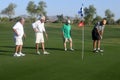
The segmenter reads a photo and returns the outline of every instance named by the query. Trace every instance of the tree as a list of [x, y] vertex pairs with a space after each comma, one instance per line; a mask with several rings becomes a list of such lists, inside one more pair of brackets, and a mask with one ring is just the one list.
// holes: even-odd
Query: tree
[[15, 10], [14, 9], [16, 8], [16, 4], [12, 3], [11, 3], [7, 6], [9, 7], [6, 7], [3, 11], [2, 9], [1, 14], [7, 15], [9, 18], [9, 19], [15, 14]]
[[64, 18], [63, 14], [59, 15], [57, 15], [58, 20], [57, 21], [59, 22], [63, 22]]
[[45, 2], [44, 1], [40, 1], [38, 4], [37, 11], [37, 15], [45, 15], [46, 17], [46, 13], [45, 9], [47, 6]]
[[113, 18], [114, 16], [114, 15], [108, 8], [105, 12], [105, 14], [107, 21], [108, 24], [114, 24], [114, 22], [115, 22]]
[[93, 20], [92, 23], [95, 24], [99, 21], [103, 20], [102, 19], [102, 17], [97, 15]]
[[119, 18], [116, 22], [116, 23], [120, 25], [120, 20]]
[[105, 16], [108, 18], [110, 18], [114, 17], [114, 15], [108, 8], [105, 12]]
[[29, 14], [30, 14], [32, 18], [35, 18], [36, 11], [36, 7], [38, 7], [33, 3], [35, 2], [31, 1], [28, 3], [27, 9], [26, 9]]
[[33, 18], [37, 17], [41, 15], [45, 15], [46, 17], [46, 13], [45, 8], [47, 7], [45, 2], [44, 1], [40, 1], [37, 6], [33, 1], [30, 1], [28, 4], [26, 11], [27, 9], [27, 11], [32, 17]]
[[85, 17], [84, 16], [85, 20], [85, 24], [86, 23], [90, 25], [91, 24], [96, 13], [96, 7], [95, 9], [93, 5], [90, 5], [89, 8], [85, 7], [84, 9], [84, 13]]
[[80, 21], [79, 15], [75, 15], [75, 17], [73, 21], [73, 23], [77, 24], [76, 23], [78, 24]]

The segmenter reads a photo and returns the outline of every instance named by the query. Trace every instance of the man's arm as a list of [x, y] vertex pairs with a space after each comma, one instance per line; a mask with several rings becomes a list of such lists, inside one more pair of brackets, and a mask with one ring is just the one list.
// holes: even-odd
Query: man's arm
[[70, 37], [72, 34], [71, 29], [70, 31]]
[[101, 32], [100, 30], [100, 36], [102, 40], [103, 36], [104, 30], [102, 30]]
[[48, 35], [46, 31], [44, 31], [44, 33], [46, 37], [46, 39], [48, 39]]
[[13, 29], [13, 30], [18, 37], [19, 35], [16, 29]]
[[38, 32], [37, 26], [36, 22], [34, 23], [32, 23], [32, 27], [34, 31], [34, 32]]
[[39, 31], [35, 28], [33, 28], [34, 32], [38, 32]]

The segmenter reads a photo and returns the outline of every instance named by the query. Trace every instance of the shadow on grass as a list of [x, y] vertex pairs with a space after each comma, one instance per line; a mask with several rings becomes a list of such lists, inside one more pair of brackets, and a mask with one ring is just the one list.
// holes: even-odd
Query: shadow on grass
[[64, 49], [60, 48], [49, 48], [47, 47], [44, 49], [49, 50], [53, 50], [64, 51]]
[[[9, 53], [14, 53], [15, 46], [0, 46], [1, 48], [4, 48], [0, 50], [0, 55], [9, 55], [9, 56], [14, 55]], [[32, 47], [32, 46], [23, 46], [23, 48], [24, 50], [23, 50], [23, 53], [25, 51], [25, 52], [28, 53], [26, 52], [27, 50], [30, 50], [28, 51], [29, 53], [28, 54], [34, 54], [35, 52], [34, 51], [36, 51], [36, 49], [35, 46]], [[48, 51], [50, 50], [50, 53], [52, 51], [54, 52], [54, 51], [61, 51], [64, 52], [64, 48], [54, 48], [54, 47], [46, 47], [45, 49]], [[79, 49], [75, 49], [75, 51], [79, 51]], [[43, 50], [41, 49], [41, 46], [39, 48], [40, 50]], [[69, 51], [71, 51], [68, 49], [67, 53]], [[29, 52], [29, 51], [32, 51], [32, 52]], [[33, 50], [35, 50], [33, 51]], [[34, 52], [34, 53], [33, 52]]]
[[[55, 48], [51, 47], [53, 48], [47, 47], [44, 49], [51, 50], [55, 50], [64, 51], [64, 49], [62, 48]], [[30, 46], [23, 46], [23, 49], [36, 49], [35, 46], [31, 47], [32, 46], [28, 47]], [[13, 48], [14, 50], [15, 46], [0, 46], [0, 47], [5, 48]], [[41, 47], [40, 48], [41, 50]]]
[[[64, 49], [60, 48], [51, 48], [45, 47], [46, 50], [55, 50], [64, 51]], [[36, 51], [36, 48], [34, 47], [30, 47], [26, 46], [22, 48], [27, 49], [35, 49]], [[40, 46], [39, 49], [42, 49]]]
[[33, 47], [23, 46], [23, 49], [35, 49], [35, 47]]
[[0, 46], [0, 47], [7, 48], [15, 48], [15, 46]]
[[0, 55], [9, 56], [13, 56], [15, 46], [0, 46]]
[[13, 51], [5, 50], [0, 50], [0, 55], [8, 56], [12, 56], [12, 54], [10, 54], [14, 52]]

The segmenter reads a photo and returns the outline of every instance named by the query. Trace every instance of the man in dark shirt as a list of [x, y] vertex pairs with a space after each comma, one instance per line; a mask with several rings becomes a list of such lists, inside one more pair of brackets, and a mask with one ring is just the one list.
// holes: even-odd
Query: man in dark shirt
[[106, 21], [105, 17], [101, 22], [99, 22], [96, 24], [95, 25], [92, 31], [92, 35], [93, 45], [93, 51], [96, 52], [102, 52], [104, 51], [100, 49], [100, 43], [103, 36], [104, 29], [107, 21]]

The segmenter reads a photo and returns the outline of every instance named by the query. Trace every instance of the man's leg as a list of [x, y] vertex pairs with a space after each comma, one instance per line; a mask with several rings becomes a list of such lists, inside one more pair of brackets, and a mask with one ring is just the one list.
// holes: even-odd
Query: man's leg
[[93, 40], [93, 50], [95, 51], [96, 50], [97, 40]]
[[101, 42], [102, 41], [98, 40], [98, 50], [99, 52], [103, 52], [103, 50], [99, 47], [101, 46]]
[[65, 52], [66, 51], [67, 51], [66, 43], [65, 40], [63, 45], [64, 45]]
[[21, 56], [25, 56], [26, 55], [22, 53], [22, 49], [23, 45], [20, 45], [19, 48], [19, 53]]
[[42, 51], [45, 52], [45, 49], [44, 42], [41, 43], [42, 49]]
[[98, 47], [97, 47], [99, 51], [100, 47], [100, 40], [98, 40], [97, 42], [98, 46], [97, 44]]
[[15, 51], [14, 56], [17, 57], [21, 56], [22, 55], [18, 54], [19, 48], [20, 50], [20, 45], [16, 45], [15, 47]]
[[20, 45], [19, 47], [19, 51], [21, 54], [22, 50], [22, 45]]
[[66, 44], [68, 40], [67, 38], [63, 38], [63, 42], [64, 50], [67, 51], [67, 45]]
[[19, 49], [19, 47], [21, 46], [17, 45], [15, 47], [15, 53], [18, 53]]
[[39, 43], [36, 43], [36, 52], [39, 52]]
[[35, 36], [36, 34], [36, 39], [35, 43], [36, 51], [37, 54], [40, 54], [39, 49], [40, 39], [40, 35], [41, 37], [40, 33], [36, 33]]
[[72, 38], [69, 39], [70, 43], [70, 50], [74, 51], [72, 50], [74, 50], [72, 47], [73, 43], [72, 45]]
[[41, 43], [43, 54], [51, 54], [45, 50], [45, 47], [44, 42]]

